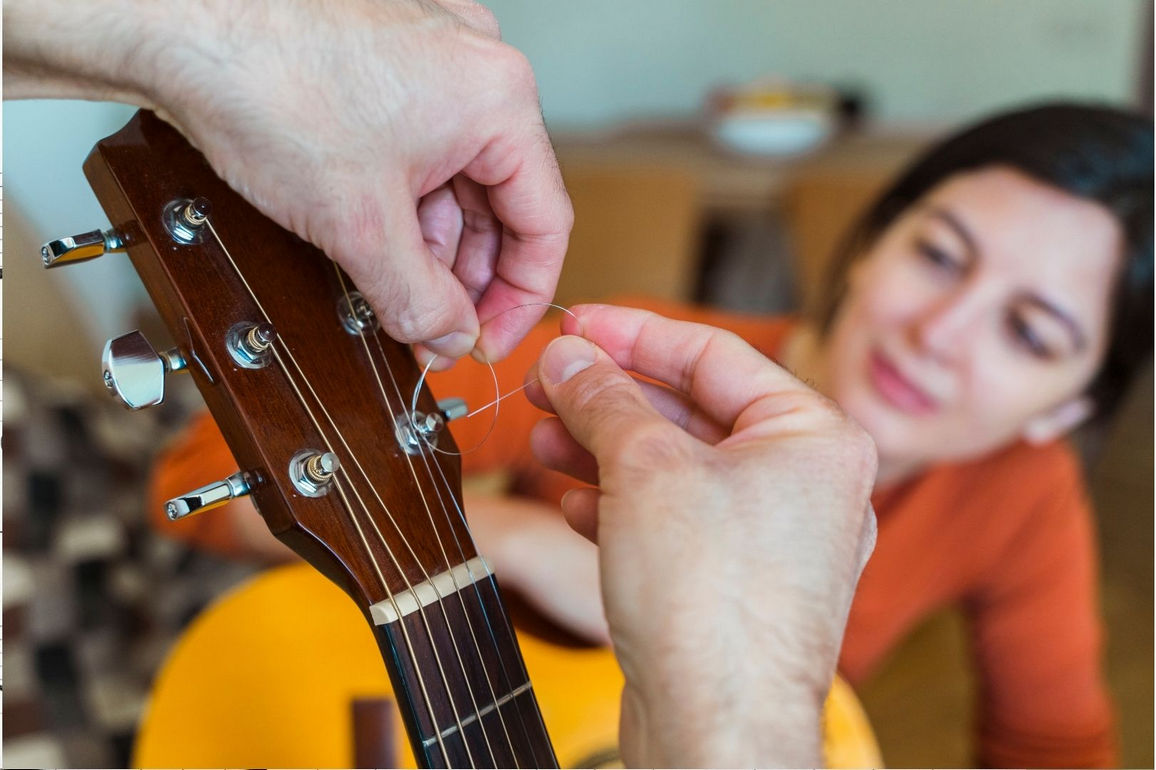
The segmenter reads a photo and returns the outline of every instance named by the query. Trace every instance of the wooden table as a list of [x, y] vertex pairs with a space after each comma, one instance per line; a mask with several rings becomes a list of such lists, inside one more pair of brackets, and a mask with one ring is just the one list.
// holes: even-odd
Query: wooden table
[[575, 206], [576, 225], [558, 296], [563, 303], [581, 299], [599, 299], [625, 293], [644, 293], [676, 300], [702, 299], [702, 269], [718, 259], [710, 250], [728, 239], [718, 236], [761, 220], [790, 231], [798, 296], [809, 299], [815, 292], [833, 241], [871, 194], [929, 141], [931, 132], [847, 132], [807, 154], [793, 157], [761, 157], [736, 154], [714, 145], [703, 126], [693, 121], [627, 124], [610, 131], [554, 134], [552, 139]]

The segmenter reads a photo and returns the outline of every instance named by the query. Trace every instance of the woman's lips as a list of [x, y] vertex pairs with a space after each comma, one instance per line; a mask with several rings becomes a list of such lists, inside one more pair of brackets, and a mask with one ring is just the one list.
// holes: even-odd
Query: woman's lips
[[936, 411], [938, 405], [931, 397], [909, 380], [883, 355], [876, 351], [871, 355], [869, 363], [869, 376], [872, 384], [878, 393], [890, 404], [901, 411], [915, 415], [924, 415]]

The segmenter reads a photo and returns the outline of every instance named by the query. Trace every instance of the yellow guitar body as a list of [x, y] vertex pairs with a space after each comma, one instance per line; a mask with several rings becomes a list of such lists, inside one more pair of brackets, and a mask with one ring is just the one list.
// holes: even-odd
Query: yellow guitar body
[[[179, 642], [158, 674], [135, 746], [134, 767], [351, 767], [354, 756], [351, 704], [356, 697], [389, 697], [392, 689], [378, 648], [360, 613], [346, 595], [311, 567], [301, 564], [272, 569], [225, 596], [196, 619]], [[622, 674], [609, 650], [561, 648], [524, 633], [518, 639], [561, 767], [584, 767], [617, 763], [617, 735]], [[879, 767], [881, 762], [876, 742], [860, 705], [848, 685], [837, 679], [828, 698], [825, 717], [825, 749], [828, 767]], [[400, 719], [395, 710], [393, 732], [399, 767], [415, 767]]]

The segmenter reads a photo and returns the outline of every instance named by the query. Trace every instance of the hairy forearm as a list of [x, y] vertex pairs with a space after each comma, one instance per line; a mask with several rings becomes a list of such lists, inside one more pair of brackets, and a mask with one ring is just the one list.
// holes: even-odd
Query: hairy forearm
[[99, 100], [106, 99], [147, 106], [153, 104], [154, 80], [160, 69], [160, 53], [174, 42], [174, 32], [186, 26], [172, 17], [183, 12], [173, 4], [149, 2], [145, 0], [92, 0], [80, 3], [63, 0], [7, 0], [4, 4], [4, 98], [67, 97]]

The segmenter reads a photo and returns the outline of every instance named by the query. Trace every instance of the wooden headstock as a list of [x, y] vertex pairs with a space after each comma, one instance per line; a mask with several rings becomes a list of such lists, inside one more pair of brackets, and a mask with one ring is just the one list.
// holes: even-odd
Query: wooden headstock
[[[252, 497], [272, 532], [367, 608], [476, 555], [460, 512], [460, 461], [450, 454], [431, 451], [409, 422], [410, 401], [420, 373], [409, 350], [375, 329], [342, 319], [341, 309], [359, 305], [355, 286], [322, 252], [264, 217], [216, 176], [206, 161], [172, 127], [143, 111], [118, 133], [100, 142], [85, 163], [85, 172], [158, 309], [250, 485]], [[296, 455], [331, 452], [340, 465], [320, 495], [303, 492], [290, 470]], [[236, 338], [257, 325], [274, 331], [274, 339], [257, 366], [243, 366], [232, 352], [252, 349]], [[186, 202], [204, 199], [212, 209], [199, 229], [179, 220]], [[423, 388], [417, 408], [426, 415], [438, 413], [431, 394]], [[430, 436], [446, 453], [455, 450], [448, 430]]]

